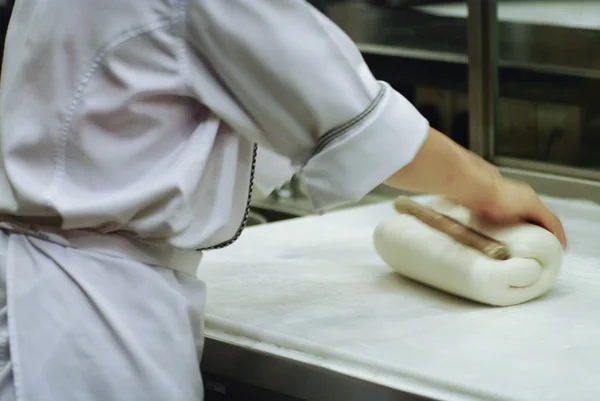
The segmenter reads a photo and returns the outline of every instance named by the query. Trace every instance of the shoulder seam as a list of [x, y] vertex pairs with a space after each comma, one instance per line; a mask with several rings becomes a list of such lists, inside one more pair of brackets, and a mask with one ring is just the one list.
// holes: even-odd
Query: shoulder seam
[[187, 44], [186, 40], [187, 30], [186, 22], [189, 2], [186, 0], [178, 0], [178, 12], [176, 20], [180, 27], [178, 41], [177, 55], [180, 71], [183, 81], [184, 88], [188, 95], [192, 95], [193, 91], [190, 84], [190, 65], [188, 55]]

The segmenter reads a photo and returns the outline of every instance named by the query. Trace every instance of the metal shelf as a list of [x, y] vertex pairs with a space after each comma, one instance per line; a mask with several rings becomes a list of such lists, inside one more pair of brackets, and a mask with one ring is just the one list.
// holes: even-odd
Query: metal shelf
[[[425, 8], [380, 6], [364, 2], [353, 2], [345, 1], [327, 4], [322, 7], [326, 15], [339, 25], [358, 45], [361, 50], [368, 54], [456, 63], [468, 63], [468, 22], [466, 17], [459, 15], [449, 16], [434, 12], [436, 5]], [[582, 27], [551, 25], [543, 25], [536, 23], [501, 21], [498, 25], [498, 58], [500, 68], [516, 69], [559, 76], [572, 76], [596, 79], [600, 78], [600, 57], [592, 57], [593, 51], [600, 42], [600, 30], [593, 30]], [[482, 4], [489, 3], [483, 0]]]

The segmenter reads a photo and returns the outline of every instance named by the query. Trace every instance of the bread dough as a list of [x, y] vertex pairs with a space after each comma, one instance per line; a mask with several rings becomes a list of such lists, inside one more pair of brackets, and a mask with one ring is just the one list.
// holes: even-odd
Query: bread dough
[[502, 306], [514, 305], [529, 301], [546, 293], [553, 285], [560, 269], [563, 256], [563, 248], [555, 236], [543, 228], [529, 224], [522, 224], [506, 226], [491, 225], [471, 216], [467, 209], [442, 199], [437, 199], [428, 205], [438, 211], [456, 219], [493, 238], [507, 245], [510, 251], [511, 259], [504, 261], [493, 260], [473, 249], [459, 243], [450, 237], [426, 225], [410, 215], [399, 214], [382, 222], [376, 227], [373, 238], [375, 249], [380, 256], [393, 270], [406, 277], [447, 292], [489, 305]]

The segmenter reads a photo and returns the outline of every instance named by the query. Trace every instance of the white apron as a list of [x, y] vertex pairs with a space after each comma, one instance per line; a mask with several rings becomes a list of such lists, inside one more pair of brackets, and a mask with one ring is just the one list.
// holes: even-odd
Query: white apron
[[[120, 256], [110, 255], [102, 250], [92, 250], [63, 245], [57, 242], [77, 244], [80, 237], [62, 238], [54, 234], [41, 240], [44, 233], [22, 234], [20, 229], [3, 224], [5, 228], [0, 233], [0, 401], [197, 401], [203, 399], [203, 389], [199, 366], [202, 343], [202, 315], [205, 299], [204, 283], [183, 273], [127, 258], [126, 249]], [[93, 244], [96, 237], [104, 243], [112, 237], [87, 236], [86, 243]]]

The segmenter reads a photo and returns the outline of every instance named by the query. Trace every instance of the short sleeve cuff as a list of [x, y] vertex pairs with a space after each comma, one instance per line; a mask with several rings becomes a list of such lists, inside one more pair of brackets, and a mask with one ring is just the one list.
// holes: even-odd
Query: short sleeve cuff
[[322, 136], [312, 156], [300, 170], [301, 177], [314, 208], [320, 212], [348, 203], [358, 201], [400, 169], [410, 163], [423, 144], [428, 134], [429, 123], [410, 102], [383, 81], [381, 91], [372, 104], [362, 113], [350, 121]]

